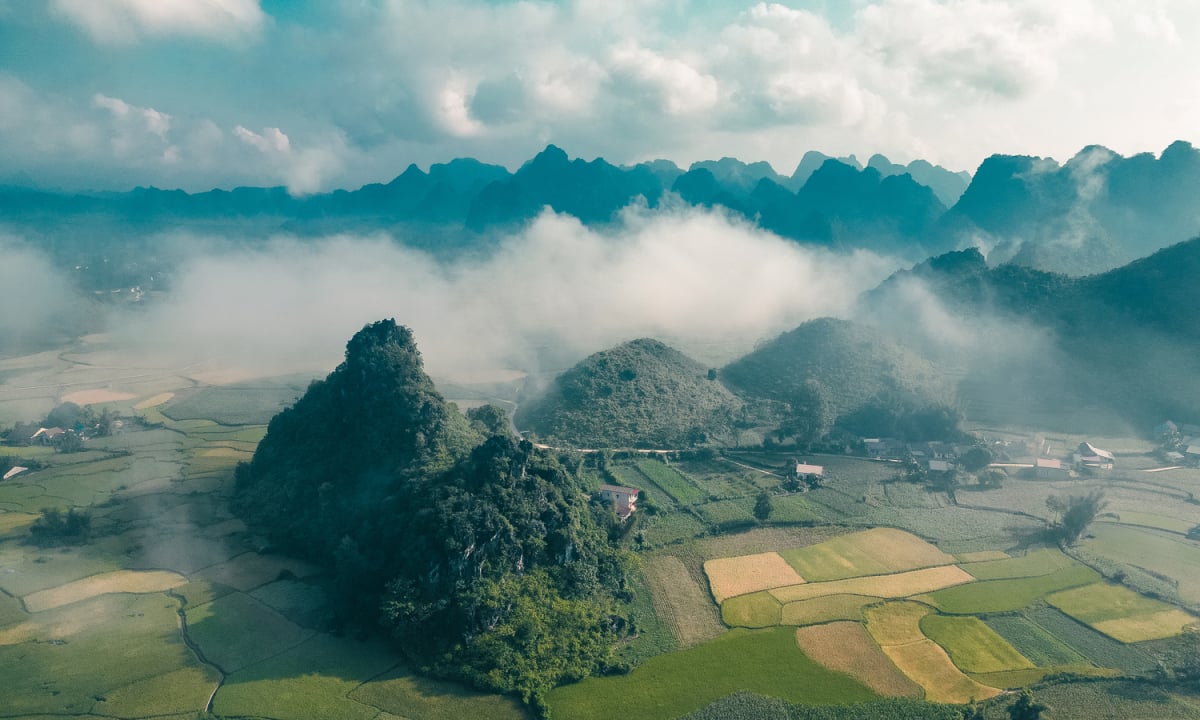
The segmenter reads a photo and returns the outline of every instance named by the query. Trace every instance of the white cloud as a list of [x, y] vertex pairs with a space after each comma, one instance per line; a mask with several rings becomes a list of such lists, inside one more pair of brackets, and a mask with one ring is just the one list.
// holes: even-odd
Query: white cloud
[[247, 144], [264, 153], [286, 154], [290, 152], [290, 141], [287, 135], [278, 128], [270, 127], [264, 129], [262, 134], [255, 133], [240, 125], [233, 129], [234, 135]]
[[256, 0], [52, 0], [50, 7], [55, 14], [85, 31], [96, 41], [103, 44], [128, 44], [148, 36], [192, 36], [224, 41], [240, 41], [258, 34], [267, 19]]
[[283, 180], [290, 192], [297, 195], [310, 194], [326, 188], [330, 177], [343, 169], [347, 150], [344, 140], [340, 135], [335, 135], [316, 144], [298, 149], [294, 147], [288, 135], [278, 128], [268, 127], [260, 134], [239, 125], [232, 130], [236, 138], [256, 149], [266, 157], [275, 177]]

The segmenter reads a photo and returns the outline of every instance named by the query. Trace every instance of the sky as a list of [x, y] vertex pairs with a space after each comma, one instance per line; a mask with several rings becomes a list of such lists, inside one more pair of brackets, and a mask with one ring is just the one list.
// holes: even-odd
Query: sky
[[789, 175], [807, 150], [866, 158], [877, 151], [900, 163], [919, 158], [969, 172], [992, 153], [1030, 154], [1066, 160], [1086, 145], [1101, 144], [1123, 154], [1160, 151], [1177, 139], [1200, 142], [1200, 3], [1190, 0], [801, 0], [783, 3], [685, 0], [561, 0], [556, 2], [453, 0], [0, 0], [0, 183], [64, 189], [128, 189], [137, 185], [198, 190], [242, 185], [285, 186], [296, 195], [389, 180], [413, 162], [422, 167], [465, 155], [515, 168], [552, 142], [573, 156], [627, 164], [664, 157], [681, 165], [726, 156], [765, 161]]

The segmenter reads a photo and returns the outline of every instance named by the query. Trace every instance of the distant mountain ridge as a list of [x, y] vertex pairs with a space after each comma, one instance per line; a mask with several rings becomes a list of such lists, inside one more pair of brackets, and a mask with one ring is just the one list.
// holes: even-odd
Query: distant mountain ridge
[[389, 232], [422, 249], [445, 253], [486, 245], [497, 231], [512, 231], [548, 207], [592, 225], [610, 223], [632, 202], [657, 207], [670, 195], [693, 206], [721, 207], [787, 239], [842, 250], [866, 249], [914, 261], [970, 245], [986, 247], [990, 265], [1006, 262], [1078, 276], [1104, 271], [1200, 233], [1200, 151], [1183, 141], [1171, 144], [1159, 157], [1145, 153], [1126, 158], [1099, 146], [1089, 146], [1063, 165], [1040, 157], [995, 155], [986, 159], [973, 176], [917, 160], [902, 166], [876, 154], [863, 166], [854, 156], [836, 158], [808, 151], [790, 176], [781, 175], [765, 162], [746, 163], [731, 157], [693, 163], [686, 171], [663, 159], [622, 167], [603, 160], [571, 159], [564, 150], [551, 144], [515, 171], [465, 157], [433, 165], [425, 172], [413, 164], [389, 182], [295, 198], [282, 187], [219, 189], [197, 193], [141, 187], [124, 193], [67, 194], [0, 186], [0, 221], [37, 240], [71, 232], [70, 249], [84, 252], [174, 229], [217, 234], [232, 225], [250, 238], [284, 231], [304, 237], [346, 232]]

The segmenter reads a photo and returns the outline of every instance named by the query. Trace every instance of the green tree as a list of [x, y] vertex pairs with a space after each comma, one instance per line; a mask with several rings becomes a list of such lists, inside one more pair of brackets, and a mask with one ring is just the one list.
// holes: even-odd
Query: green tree
[[496, 405], [488, 404], [478, 407], [469, 409], [466, 414], [467, 419], [471, 422], [472, 427], [485, 436], [498, 435], [507, 435], [511, 432], [508, 418], [506, 412]]
[[758, 494], [753, 511], [755, 517], [761, 522], [765, 522], [770, 516], [773, 510], [773, 502], [771, 496], [765, 489]]
[[1043, 711], [1048, 707], [1035, 701], [1032, 694], [1029, 690], [1023, 690], [1013, 704], [1009, 706], [1007, 711], [1011, 720], [1040, 720]]
[[[1052, 509], [1061, 508], [1061, 517], [1056, 528], [1057, 534], [1060, 541], [1066, 544], [1072, 544], [1079, 539], [1093, 520], [1107, 505], [1102, 491], [1094, 491], [1084, 496], [1071, 496], [1064, 499], [1053, 496], [1047, 500], [1047, 505]], [[1051, 500], [1056, 500], [1052, 507]]]
[[993, 456], [990, 450], [981, 446], [974, 446], [960, 457], [960, 463], [963, 469], [967, 472], [974, 473], [988, 466], [993, 460]]

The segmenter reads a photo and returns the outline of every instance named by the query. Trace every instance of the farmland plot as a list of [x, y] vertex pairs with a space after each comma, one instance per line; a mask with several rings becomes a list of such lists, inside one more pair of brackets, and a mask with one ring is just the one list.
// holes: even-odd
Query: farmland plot
[[687, 478], [671, 467], [657, 460], [642, 459], [637, 462], [637, 469], [677, 502], [682, 505], [691, 505], [704, 499], [706, 495]]
[[772, 589], [768, 591], [781, 602], [786, 603], [829, 595], [843, 594], [867, 595], [882, 598], [902, 598], [943, 589], [974, 581], [972, 577], [958, 567], [951, 565], [886, 575], [850, 578], [843, 580], [802, 584]]
[[1050, 595], [1046, 600], [1066, 614], [1117, 640], [1127, 643], [1166, 638], [1180, 634], [1187, 627], [1196, 623], [1197, 618], [1173, 606], [1145, 597], [1122, 586], [1103, 583], [1091, 585]]
[[882, 651], [860, 622], [834, 622], [822, 625], [799, 628], [795, 631], [797, 643], [805, 654], [828, 669], [846, 673], [884, 697], [921, 696], [921, 688], [901, 673]]
[[1086, 566], [1078, 565], [1053, 572], [1044, 576], [977, 581], [936, 591], [915, 599], [928, 602], [944, 612], [952, 614], [977, 614], [1015, 611], [1027, 606], [1051, 593], [1068, 588], [1091, 584], [1099, 580], [1101, 575]]
[[770, 552], [759, 554], [710, 560], [703, 564], [714, 596], [719, 604], [727, 598], [777, 587], [805, 583], [805, 578], [798, 574], [793, 568], [779, 553]]
[[927, 637], [941, 645], [948, 653], [956, 666], [967, 673], [992, 673], [1031, 668], [1035, 665], [1020, 653], [1002, 637], [977, 618], [973, 617], [953, 617], [931, 614], [921, 620], [921, 629]]
[[919, 568], [952, 564], [956, 559], [923, 540], [907, 532], [890, 528], [877, 528], [830, 540], [815, 546], [781, 552], [782, 557], [802, 576], [811, 582], [834, 580], [870, 575], [880, 575]]
[[821, 597], [800, 601], [790, 602], [783, 606], [780, 624], [802, 626], [840, 620], [859, 621], [863, 619], [863, 608], [879, 602], [880, 598], [860, 595], [840, 594]]

